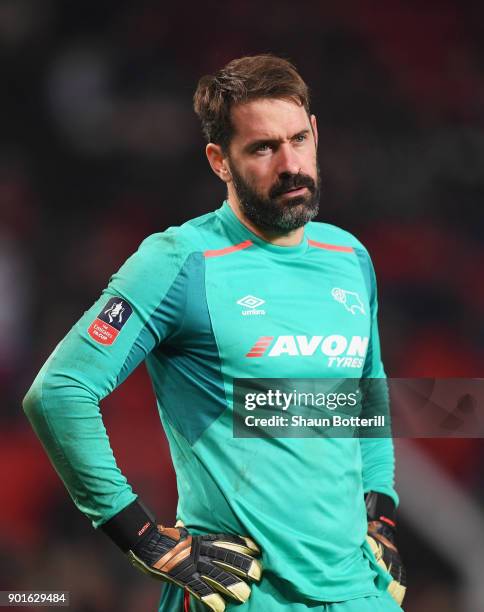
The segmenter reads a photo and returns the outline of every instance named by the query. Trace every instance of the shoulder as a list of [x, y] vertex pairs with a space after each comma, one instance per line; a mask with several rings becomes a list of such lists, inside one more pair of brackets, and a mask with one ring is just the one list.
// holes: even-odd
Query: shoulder
[[306, 234], [309, 240], [314, 240], [314, 241], [333, 246], [350, 248], [356, 251], [359, 251], [366, 256], [369, 257], [367, 249], [353, 234], [346, 230], [337, 226], [331, 224], [318, 222], [309, 222], [306, 227]]
[[214, 233], [217, 228], [218, 218], [214, 211], [189, 220], [180, 226], [172, 226], [161, 232], [155, 233], [147, 237], [140, 245], [138, 252], [143, 255], [156, 258], [168, 256], [183, 259], [194, 253], [202, 252], [206, 249], [207, 237]]
[[200, 236], [199, 227], [196, 223], [189, 222], [179, 226], [168, 227], [165, 231], [154, 233], [145, 238], [139, 247], [110, 279], [111, 292], [122, 296], [134, 303], [141, 304], [148, 304], [150, 312], [154, 304], [158, 303], [161, 295], [165, 294], [176, 280], [189, 269], [198, 269], [200, 259], [203, 249], [203, 241]]
[[308, 224], [306, 234], [309, 241], [313, 241], [324, 244], [324, 248], [328, 248], [346, 252], [350, 252], [356, 256], [367, 287], [368, 293], [373, 298], [375, 295], [376, 279], [373, 264], [369, 253], [366, 247], [351, 233], [337, 226], [325, 223], [312, 222]]
[[149, 291], [149, 286], [161, 285], [165, 286], [176, 278], [178, 274], [188, 266], [193, 267], [203, 255], [207, 241], [207, 235], [214, 231], [209, 229], [214, 225], [215, 213], [210, 213], [189, 221], [180, 226], [172, 226], [163, 231], [152, 234], [143, 240], [138, 248], [125, 262], [110, 280], [133, 283], [141, 286], [146, 285], [145, 290]]

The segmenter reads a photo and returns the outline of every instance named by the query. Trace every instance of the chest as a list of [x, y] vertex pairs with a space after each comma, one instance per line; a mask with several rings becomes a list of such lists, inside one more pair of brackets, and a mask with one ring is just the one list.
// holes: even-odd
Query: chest
[[351, 253], [340, 254], [315, 252], [302, 258], [278, 261], [249, 250], [236, 255], [208, 260], [205, 272], [205, 287], [208, 309], [223, 368], [229, 377], [359, 377], [363, 366], [370, 334], [370, 309], [367, 288], [357, 258]]

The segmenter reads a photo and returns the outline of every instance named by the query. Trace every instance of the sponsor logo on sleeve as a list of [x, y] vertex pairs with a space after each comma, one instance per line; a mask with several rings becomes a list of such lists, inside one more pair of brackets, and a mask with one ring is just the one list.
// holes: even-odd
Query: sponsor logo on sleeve
[[103, 345], [109, 345], [113, 344], [115, 340], [132, 313], [132, 309], [128, 302], [119, 297], [112, 297], [109, 300], [96, 318], [91, 324], [88, 329], [88, 333], [93, 340]]

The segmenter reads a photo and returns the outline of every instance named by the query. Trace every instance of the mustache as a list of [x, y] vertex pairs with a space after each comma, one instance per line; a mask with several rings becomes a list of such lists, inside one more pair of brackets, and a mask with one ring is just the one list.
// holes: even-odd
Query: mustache
[[303, 174], [291, 174], [279, 179], [277, 183], [273, 185], [269, 192], [269, 198], [275, 198], [283, 194], [292, 189], [295, 189], [303, 187], [307, 187], [310, 192], [314, 193], [316, 188], [315, 181], [310, 176]]

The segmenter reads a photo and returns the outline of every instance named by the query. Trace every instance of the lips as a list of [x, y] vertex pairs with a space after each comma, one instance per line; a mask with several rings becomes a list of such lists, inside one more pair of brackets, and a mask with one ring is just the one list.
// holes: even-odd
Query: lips
[[295, 187], [287, 190], [281, 193], [280, 195], [285, 195], [298, 192], [302, 192], [302, 191], [307, 189], [307, 187], [305, 186], [301, 186], [299, 187]]
[[311, 192], [314, 192], [314, 183], [309, 176], [304, 176], [294, 175], [294, 176], [283, 179], [272, 189], [269, 195], [273, 198], [299, 191], [300, 190], [306, 189]]

